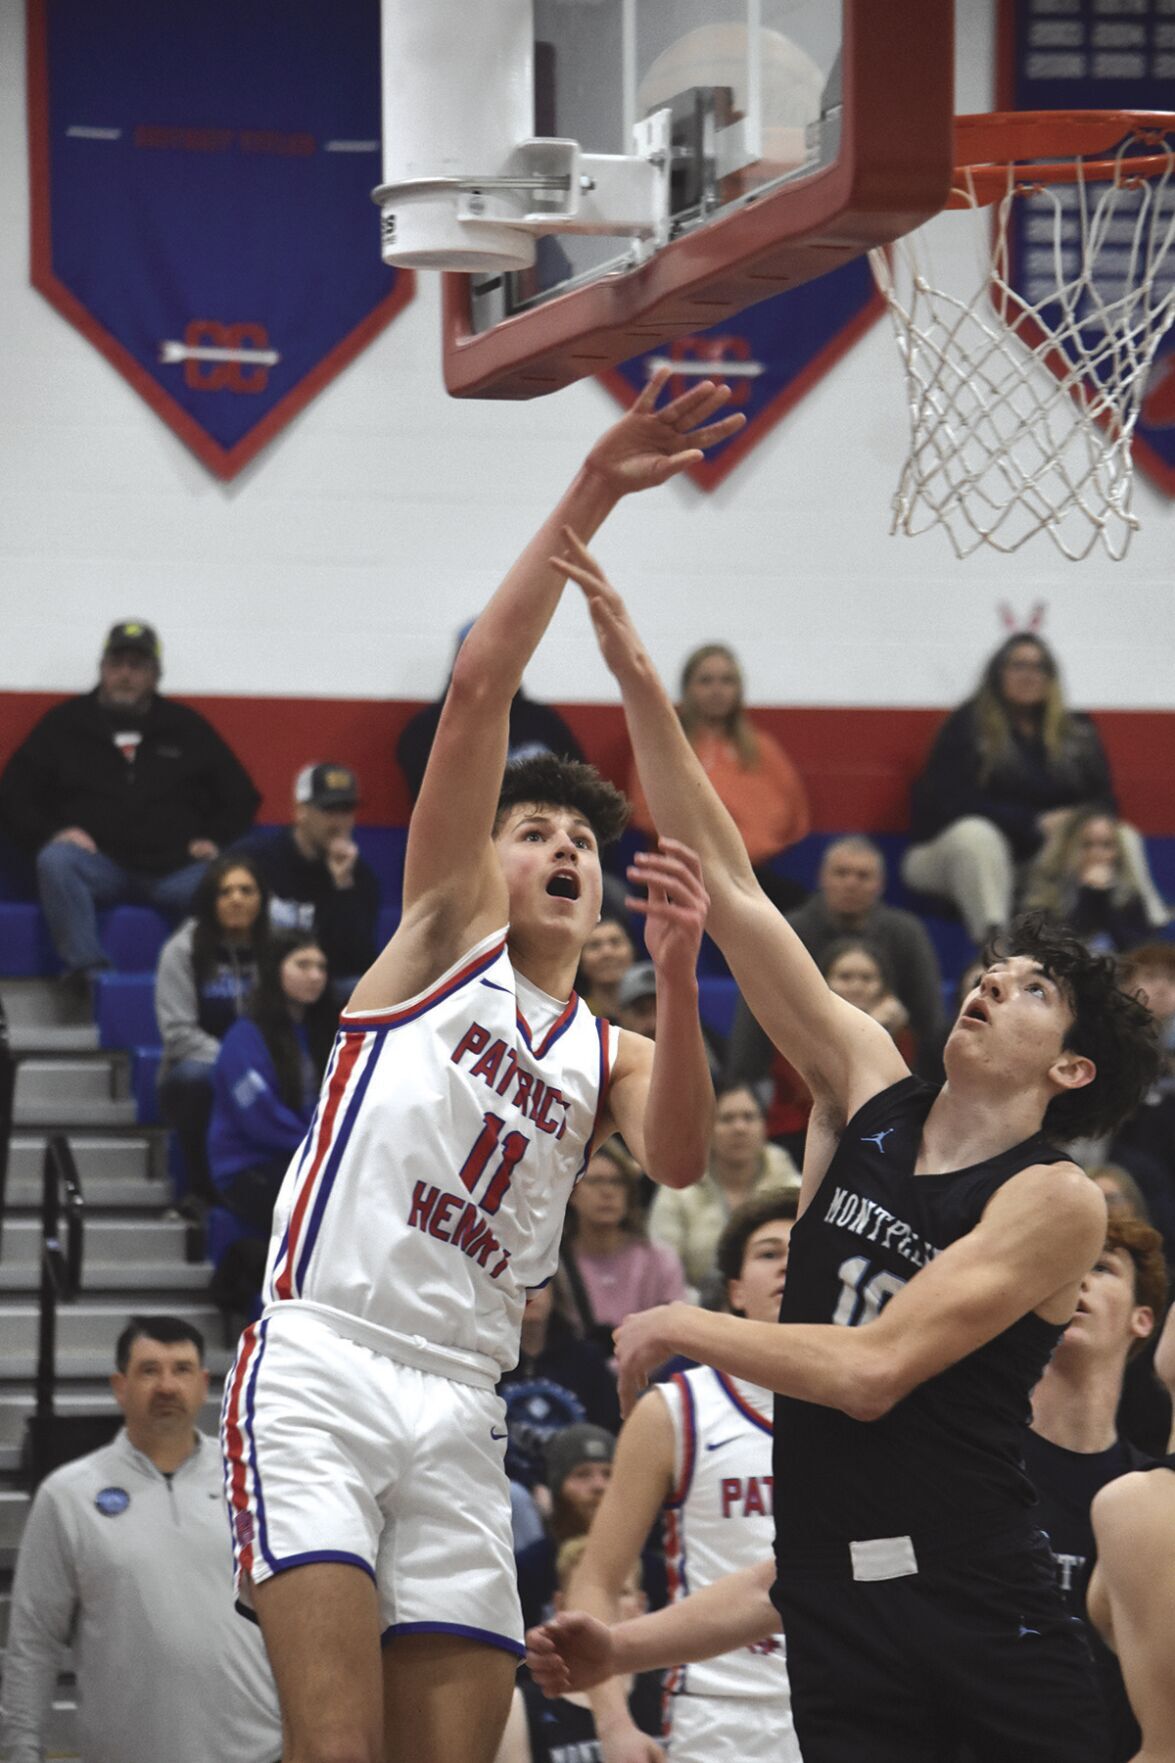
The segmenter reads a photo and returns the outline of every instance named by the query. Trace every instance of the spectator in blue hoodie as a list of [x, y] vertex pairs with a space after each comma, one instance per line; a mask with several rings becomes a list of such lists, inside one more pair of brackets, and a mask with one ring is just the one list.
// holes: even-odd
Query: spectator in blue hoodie
[[208, 1145], [211, 1176], [221, 1201], [251, 1232], [268, 1233], [273, 1204], [292, 1155], [304, 1137], [311, 1120], [336, 1027], [337, 1009], [329, 993], [327, 959], [310, 933], [271, 936], [259, 960], [257, 982], [246, 1013], [225, 1034], [213, 1073], [213, 1103]]

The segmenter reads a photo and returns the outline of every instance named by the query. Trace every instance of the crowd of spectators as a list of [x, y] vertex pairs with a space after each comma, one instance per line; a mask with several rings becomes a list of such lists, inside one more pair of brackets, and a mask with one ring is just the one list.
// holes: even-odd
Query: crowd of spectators
[[[0, 779], [0, 827], [35, 865], [39, 894], [69, 986], [83, 991], [106, 964], [95, 912], [116, 900], [150, 902], [178, 921], [158, 960], [156, 1006], [163, 1051], [159, 1090], [162, 1117], [178, 1138], [185, 1185], [177, 1201], [197, 1221], [216, 1208], [231, 1221], [214, 1290], [228, 1313], [256, 1304], [272, 1206], [289, 1159], [309, 1126], [342, 1000], [375, 954], [379, 887], [354, 838], [360, 780], [343, 761], [310, 761], [296, 773], [290, 825], [253, 831], [258, 794], [237, 759], [198, 714], [158, 693], [163, 648], [149, 625], [123, 620], [105, 638], [96, 689], [49, 712], [9, 759]], [[1158, 934], [1167, 917], [1137, 831], [1119, 818], [1108, 764], [1093, 722], [1065, 706], [1055, 658], [1037, 635], [1019, 633], [992, 656], [976, 693], [946, 718], [912, 791], [912, 842], [901, 867], [906, 885], [958, 912], [977, 947], [1022, 905], [1065, 920], [1095, 948], [1117, 957], [1125, 986], [1145, 993], [1165, 1047], [1164, 1068], [1142, 1107], [1112, 1140], [1083, 1144], [1080, 1158], [1106, 1194], [1111, 1222], [1105, 1260], [1040, 1394], [1033, 1472], [1080, 1538], [1053, 1552], [1082, 1597], [1094, 1553], [1087, 1512], [1096, 1488], [1166, 1442], [1150, 1362], [1175, 1249], [1175, 947]], [[693, 1188], [655, 1192], [619, 1139], [597, 1148], [570, 1201], [558, 1276], [526, 1303], [519, 1365], [503, 1382], [519, 1571], [528, 1618], [537, 1620], [573, 1579], [576, 1552], [608, 1485], [619, 1422], [611, 1331], [629, 1312], [683, 1297], [720, 1309], [732, 1301], [720, 1243], [749, 1206], [794, 1218], [810, 1096], [739, 999], [728, 1037], [706, 1030], [717, 1105], [708, 1165]], [[784, 911], [835, 992], [885, 1025], [915, 1073], [941, 1081], [943, 1039], [976, 970], [964, 972], [952, 1002], [922, 917], [885, 901], [886, 859], [871, 838], [850, 832], [827, 845], [811, 895], [787, 871], [786, 851], [811, 830], [804, 782], [785, 752], [747, 715], [737, 658], [714, 643], [689, 656], [682, 673], [681, 718], [691, 743], [734, 817], [765, 889]], [[593, 1012], [645, 1036], [656, 1036], [656, 979], [617, 877], [604, 916], [584, 947], [577, 988]], [[518, 694], [518, 750], [544, 744], [580, 756], [560, 717]], [[439, 714], [438, 702], [407, 724], [396, 755], [414, 796]], [[664, 1599], [663, 1568], [654, 1535], [643, 1566], [647, 1595]], [[539, 1716], [529, 1703], [512, 1724], [518, 1756], [525, 1756]], [[637, 828], [649, 823], [636, 776], [630, 780]], [[592, 1718], [586, 1704], [568, 1718], [577, 1730]], [[1127, 1757], [1124, 1718], [1112, 1758]]]

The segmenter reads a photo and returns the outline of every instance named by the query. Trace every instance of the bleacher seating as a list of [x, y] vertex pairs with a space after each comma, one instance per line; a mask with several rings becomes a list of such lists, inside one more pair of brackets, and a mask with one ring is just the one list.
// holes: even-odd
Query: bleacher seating
[[109, 1049], [124, 1049], [130, 1047], [159, 1047], [160, 1038], [154, 1007], [154, 975], [152, 970], [130, 973], [108, 973], [98, 976], [94, 990], [94, 1016], [98, 1027], [100, 1046]]

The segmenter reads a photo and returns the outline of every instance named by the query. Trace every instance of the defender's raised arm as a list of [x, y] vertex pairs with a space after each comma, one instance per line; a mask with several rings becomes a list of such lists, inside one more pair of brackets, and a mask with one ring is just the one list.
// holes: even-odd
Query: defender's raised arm
[[[725, 954], [748, 1005], [776, 1045], [807, 1080], [813, 1091], [842, 1113], [907, 1072], [886, 1030], [830, 992], [803, 944], [759, 888], [741, 837], [689, 744], [672, 703], [622, 601], [574, 531], [567, 530], [558, 563], [583, 589], [603, 656], [619, 683], [640, 778], [660, 834], [697, 850], [711, 901], [708, 929]], [[646, 860], [638, 854], [635, 870]]]

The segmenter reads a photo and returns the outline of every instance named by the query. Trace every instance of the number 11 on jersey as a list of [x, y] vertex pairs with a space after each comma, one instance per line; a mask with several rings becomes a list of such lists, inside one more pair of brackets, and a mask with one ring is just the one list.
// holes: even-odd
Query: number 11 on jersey
[[491, 1157], [500, 1144], [501, 1158], [478, 1205], [486, 1213], [492, 1215], [498, 1211], [515, 1169], [524, 1155], [530, 1142], [526, 1136], [516, 1130], [509, 1131], [502, 1139], [505, 1121], [488, 1111], [483, 1117], [484, 1125], [459, 1172], [459, 1177], [471, 1195], [485, 1172]]

